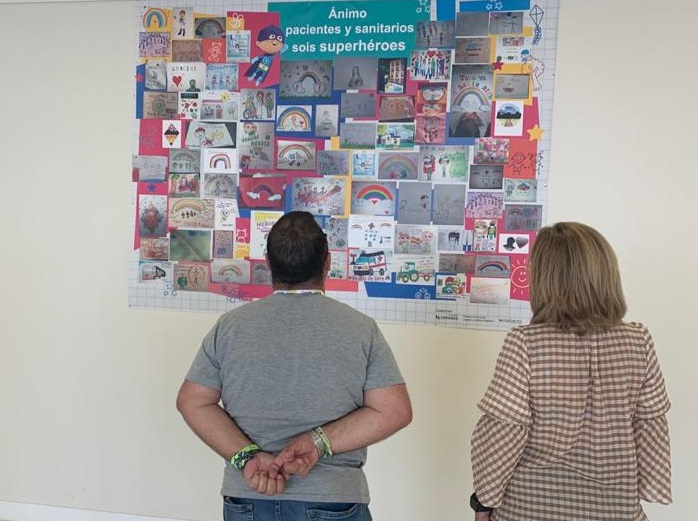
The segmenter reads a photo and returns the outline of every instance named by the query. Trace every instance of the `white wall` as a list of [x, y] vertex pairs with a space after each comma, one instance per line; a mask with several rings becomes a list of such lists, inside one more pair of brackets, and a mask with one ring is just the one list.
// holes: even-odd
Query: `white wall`
[[[176, 391], [200, 340], [217, 315], [137, 310], [127, 308], [128, 257], [132, 228], [130, 168], [134, 39], [133, 2], [89, 2], [53, 4], [0, 4], [0, 115], [0, 176], [3, 196], [0, 212], [0, 518], [20, 520], [16, 505], [23, 503], [192, 520], [220, 519], [219, 486], [221, 463], [187, 429], [173, 407]], [[653, 331], [673, 404], [670, 421], [673, 442], [675, 505], [648, 509], [653, 520], [691, 519], [697, 472], [695, 373], [698, 360], [694, 333], [696, 284], [693, 210], [698, 189], [695, 161], [698, 113], [692, 91], [696, 81], [693, 34], [698, 5], [688, 0], [671, 2], [671, 12], [629, 2], [561, 1], [548, 221], [581, 220], [598, 227], [617, 247], [630, 308], [628, 317], [648, 324]], [[407, 378], [414, 402], [415, 420], [411, 427], [370, 450], [368, 469], [375, 520], [458, 520], [469, 517], [465, 500], [470, 491], [469, 436], [477, 417], [475, 405], [488, 381], [503, 334], [422, 326], [383, 326]]]

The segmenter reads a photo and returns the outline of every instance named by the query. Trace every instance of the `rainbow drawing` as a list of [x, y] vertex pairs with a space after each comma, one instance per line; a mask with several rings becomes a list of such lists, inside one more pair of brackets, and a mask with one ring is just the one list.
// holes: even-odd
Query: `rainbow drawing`
[[269, 200], [275, 193], [272, 188], [264, 184], [259, 184], [254, 187], [251, 192], [259, 196], [263, 195], [265, 199]]
[[294, 143], [286, 146], [279, 151], [278, 157], [283, 159], [291, 166], [299, 167], [307, 163], [315, 157], [309, 149], [302, 145], [297, 143]]
[[384, 185], [372, 184], [363, 188], [357, 193], [356, 198], [358, 200], [365, 200], [374, 202], [377, 201], [383, 201], [387, 200], [392, 201], [394, 200], [393, 195]]
[[160, 31], [166, 29], [168, 24], [168, 15], [167, 10], [160, 8], [148, 8], [143, 16], [143, 27], [148, 31]]
[[417, 166], [415, 162], [412, 161], [410, 157], [404, 154], [389, 154], [385, 160], [381, 160], [379, 167], [379, 175], [384, 174], [392, 179], [405, 179], [416, 174], [417, 170]]
[[226, 170], [231, 168], [232, 164], [230, 156], [226, 153], [217, 153], [219, 154], [212, 155], [209, 159], [209, 167], [216, 169], [222, 168]]
[[280, 130], [299, 131], [306, 131], [310, 130], [310, 124], [311, 118], [307, 111], [301, 107], [289, 107], [280, 114], [278, 118], [277, 128]]
[[204, 21], [196, 28], [196, 36], [200, 38], [209, 37], [215, 38], [225, 36], [225, 27], [216, 20], [209, 19]]
[[308, 158], [312, 157], [312, 154], [309, 149], [302, 145], [298, 144], [293, 144], [286, 146], [280, 151], [280, 155], [285, 155], [289, 153], [294, 151], [298, 151]]
[[470, 104], [474, 102], [480, 105], [474, 110], [489, 110], [491, 102], [486, 95], [481, 89], [474, 87], [467, 87], [458, 92], [451, 104], [451, 106], [460, 106], [465, 98], [467, 97]]
[[311, 70], [298, 70], [295, 74], [290, 84], [282, 89], [284, 93], [291, 97], [308, 97], [325, 96], [329, 88], [329, 77], [326, 76], [322, 77], [316, 72]]
[[174, 212], [179, 212], [186, 209], [201, 213], [205, 210], [205, 204], [200, 200], [190, 199], [184, 198], [178, 200], [172, 205], [171, 210]]
[[482, 264], [478, 267], [478, 272], [496, 271], [502, 273], [508, 272], [508, 267], [505, 262], [501, 261], [491, 260], [493, 261], [487, 261]]
[[235, 265], [224, 265], [218, 272], [221, 277], [224, 278], [228, 277], [229, 278], [242, 277], [243, 273], [239, 267]]

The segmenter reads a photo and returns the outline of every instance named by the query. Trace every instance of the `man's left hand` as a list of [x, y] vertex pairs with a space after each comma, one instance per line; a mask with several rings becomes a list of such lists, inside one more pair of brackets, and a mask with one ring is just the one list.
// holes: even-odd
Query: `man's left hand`
[[251, 459], [246, 464], [243, 470], [243, 475], [246, 483], [249, 488], [261, 494], [272, 495], [280, 494], [285, 488], [286, 479], [282, 473], [275, 472], [273, 479], [269, 474], [269, 469], [274, 459], [274, 455], [264, 452], [259, 452]]

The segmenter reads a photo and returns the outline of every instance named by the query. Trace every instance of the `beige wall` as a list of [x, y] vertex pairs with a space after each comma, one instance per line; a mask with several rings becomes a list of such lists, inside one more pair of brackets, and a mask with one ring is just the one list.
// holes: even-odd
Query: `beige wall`
[[[133, 211], [129, 178], [133, 112], [132, 99], [134, 27], [132, 2], [87, 2], [55, 4], [0, 4], [1, 99], [0, 145], [3, 201], [0, 207], [0, 323], [0, 501], [197, 520], [220, 519], [218, 493], [221, 463], [186, 428], [173, 407], [176, 390], [202, 336], [217, 315], [127, 309], [128, 258]], [[698, 413], [695, 387], [696, 255], [694, 212], [698, 183], [695, 162], [698, 110], [692, 91], [697, 79], [693, 37], [698, 7], [689, 0], [672, 1], [670, 11], [629, 2], [561, 0], [548, 220], [581, 220], [598, 227], [617, 247], [630, 308], [628, 317], [648, 324], [654, 333], [673, 404], [670, 419], [673, 442], [675, 505], [648, 509], [654, 521], [692, 518], [698, 454], [694, 438]], [[383, 326], [409, 382], [416, 416], [410, 428], [371, 449], [367, 468], [372, 487], [374, 517], [378, 520], [468, 519], [465, 500], [472, 486], [468, 455], [469, 435], [477, 417], [475, 405], [488, 380], [503, 334], [422, 326]]]

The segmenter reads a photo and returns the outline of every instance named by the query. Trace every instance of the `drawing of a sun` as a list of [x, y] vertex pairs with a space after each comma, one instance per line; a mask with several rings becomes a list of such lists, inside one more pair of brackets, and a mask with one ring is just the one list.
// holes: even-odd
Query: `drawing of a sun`
[[530, 283], [528, 275], [527, 261], [528, 257], [526, 256], [512, 256], [511, 261], [511, 283], [510, 298], [513, 299], [526, 301], [530, 300], [530, 294], [529, 287]]

